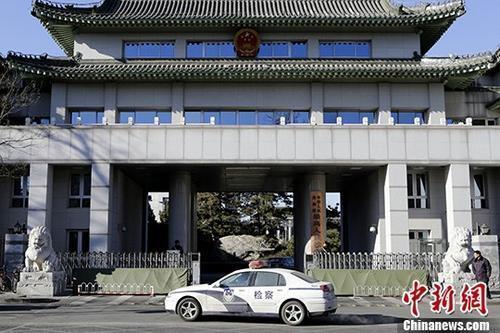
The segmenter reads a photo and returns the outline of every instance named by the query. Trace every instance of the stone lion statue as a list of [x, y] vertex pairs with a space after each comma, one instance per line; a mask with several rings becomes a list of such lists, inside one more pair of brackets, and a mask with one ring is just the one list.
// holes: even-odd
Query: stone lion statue
[[443, 282], [451, 282], [456, 281], [456, 277], [465, 273], [470, 272], [468, 268], [473, 257], [473, 250], [471, 246], [471, 232], [469, 229], [462, 227], [456, 227], [454, 231], [454, 236], [451, 242], [443, 260], [443, 269], [442, 278]]
[[44, 226], [39, 226], [32, 229], [29, 235], [28, 247], [25, 253], [25, 265], [24, 272], [38, 272], [40, 271], [47, 272], [61, 271], [61, 266], [58, 258], [52, 247], [52, 240], [48, 229]]

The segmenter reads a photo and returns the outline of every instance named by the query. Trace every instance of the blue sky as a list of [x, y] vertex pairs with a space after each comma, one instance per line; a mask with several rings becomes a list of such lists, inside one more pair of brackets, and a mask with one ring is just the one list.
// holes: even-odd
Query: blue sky
[[[467, 0], [467, 14], [460, 18], [428, 54], [432, 56], [446, 56], [450, 54], [467, 54], [494, 50], [500, 45], [500, 21], [498, 17], [500, 10], [500, 0]], [[46, 52], [51, 55], [64, 55], [37, 20], [30, 15], [31, 0], [0, 0], [0, 52], [5, 55], [8, 50], [13, 50], [28, 53], [38, 54]], [[62, 0], [66, 2], [77, 2], [84, 3], [90, 1]]]

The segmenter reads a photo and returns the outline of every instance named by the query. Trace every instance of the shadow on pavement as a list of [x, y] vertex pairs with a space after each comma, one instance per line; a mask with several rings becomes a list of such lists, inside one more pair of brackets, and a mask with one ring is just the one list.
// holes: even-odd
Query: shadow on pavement
[[0, 304], [0, 312], [5, 311], [26, 311], [46, 309], [56, 309], [60, 307], [56, 305], [45, 306], [27, 305], [8, 305]]

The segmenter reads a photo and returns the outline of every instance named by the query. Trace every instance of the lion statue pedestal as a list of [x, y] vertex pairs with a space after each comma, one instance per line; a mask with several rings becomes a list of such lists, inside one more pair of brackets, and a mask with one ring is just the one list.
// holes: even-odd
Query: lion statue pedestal
[[66, 282], [66, 274], [62, 268], [58, 258], [52, 247], [52, 243], [50, 234], [47, 228], [43, 226], [39, 226], [32, 229], [29, 236], [28, 247], [25, 253], [25, 266], [23, 271], [20, 275], [20, 281], [18, 282], [17, 289], [18, 294], [25, 296], [41, 296], [50, 297], [64, 294]]

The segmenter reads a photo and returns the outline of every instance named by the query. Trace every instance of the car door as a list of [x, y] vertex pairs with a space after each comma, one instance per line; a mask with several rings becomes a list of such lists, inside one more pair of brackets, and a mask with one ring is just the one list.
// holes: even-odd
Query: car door
[[228, 276], [222, 279], [211, 288], [207, 294], [207, 307], [206, 312], [238, 313], [247, 313], [250, 309], [248, 302], [246, 301], [247, 295], [247, 290], [252, 279], [252, 272], [246, 271], [228, 275]]
[[253, 312], [257, 313], [276, 314], [278, 306], [286, 295], [286, 282], [284, 276], [280, 273], [265, 271], [257, 271], [255, 276], [251, 285], [248, 289], [247, 299]]

